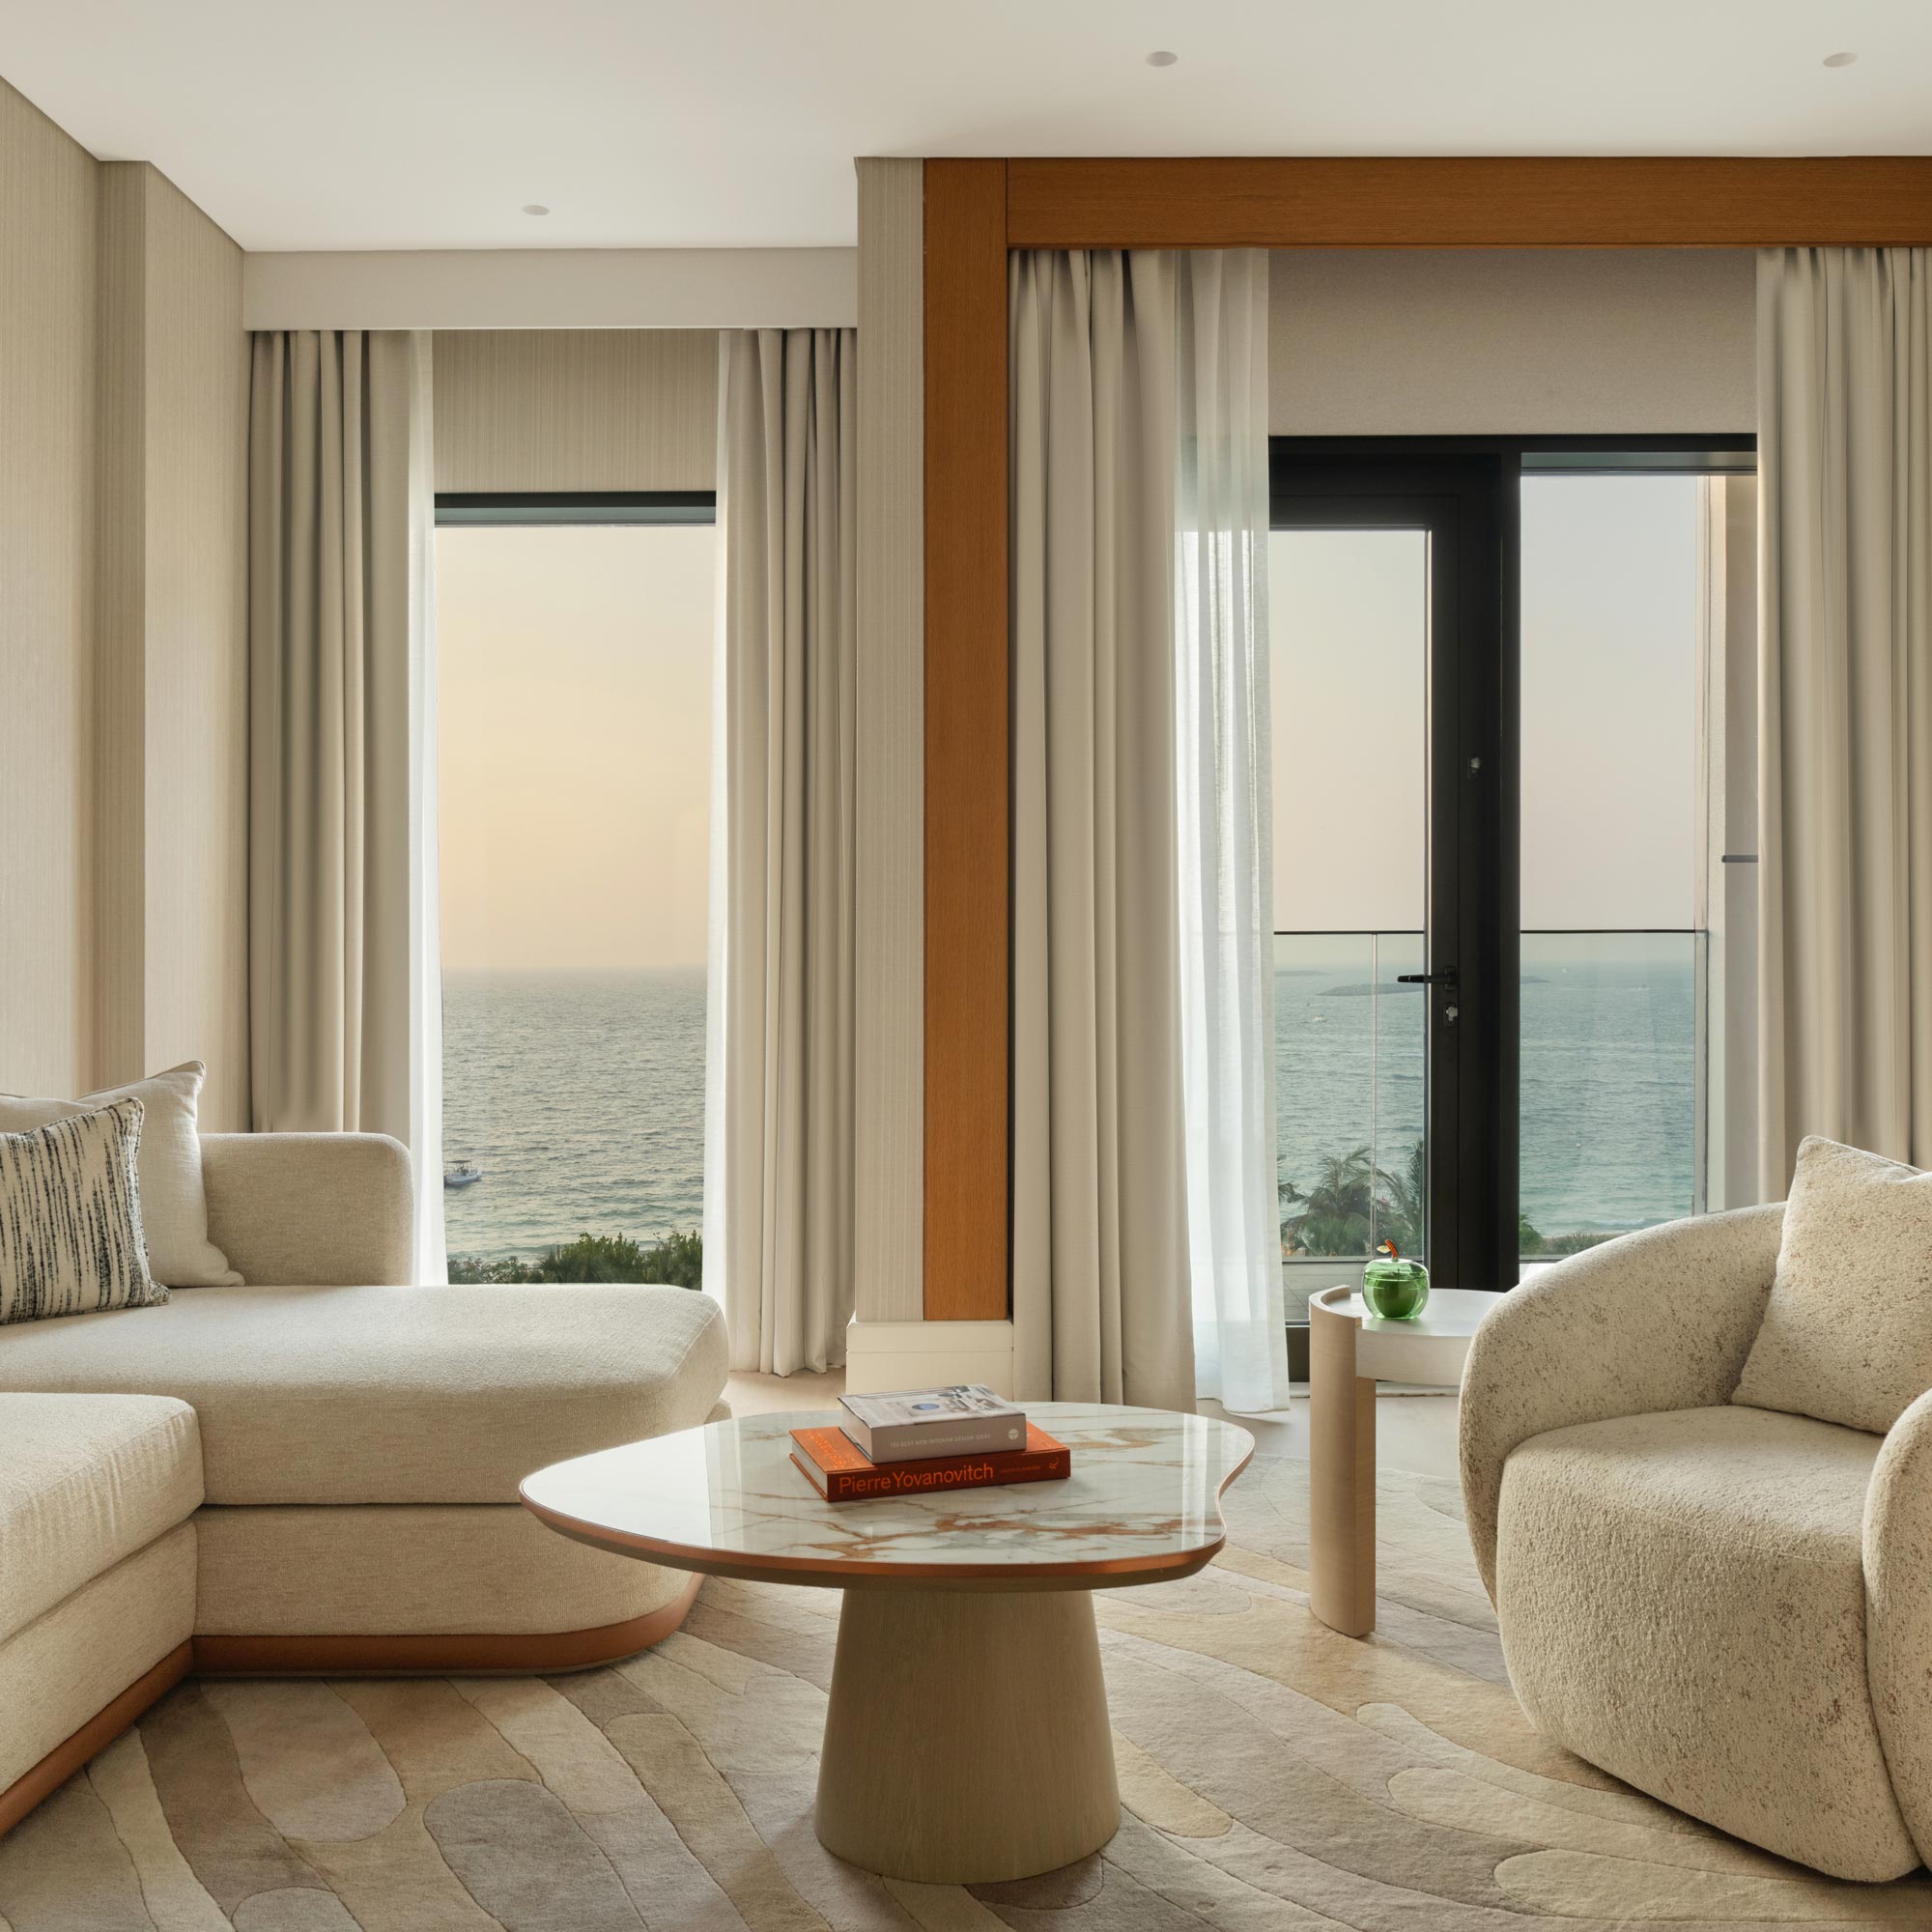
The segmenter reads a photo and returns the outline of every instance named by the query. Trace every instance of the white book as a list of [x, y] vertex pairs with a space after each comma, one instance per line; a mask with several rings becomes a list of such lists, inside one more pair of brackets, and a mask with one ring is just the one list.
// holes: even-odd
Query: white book
[[1019, 1451], [1027, 1445], [1026, 1412], [983, 1385], [973, 1384], [920, 1390], [841, 1397], [840, 1429], [872, 1463], [881, 1463], [941, 1456]]

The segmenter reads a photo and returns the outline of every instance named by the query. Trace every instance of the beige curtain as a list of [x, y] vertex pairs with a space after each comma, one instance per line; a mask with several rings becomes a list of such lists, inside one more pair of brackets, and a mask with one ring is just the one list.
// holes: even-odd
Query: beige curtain
[[1011, 645], [1013, 656], [1013, 1314], [1017, 1394], [1192, 1408], [1194, 1388], [1180, 1072], [1174, 643], [1177, 352], [1176, 258], [1164, 252], [1035, 251], [1010, 256]]
[[441, 1278], [440, 972], [437, 952], [429, 336], [402, 332], [259, 331], [252, 344], [249, 472], [250, 675], [250, 1018], [253, 1127], [258, 1131], [375, 1130], [399, 1138], [415, 1155], [418, 1211], [416, 1279]]
[[1928, 249], [1789, 249], [1759, 255], [1758, 291], [1762, 610], [1760, 863], [1761, 1180], [1768, 1200], [1787, 1193], [1799, 1139], [1816, 1132], [1924, 1167], [1932, 1166], [1932, 338], [1928, 338]]
[[848, 329], [726, 331], [722, 334], [719, 468], [722, 593], [714, 725], [704, 1286], [725, 1303], [733, 1369], [781, 1374], [842, 1363], [852, 1304], [853, 1179], [852, 1164], [856, 444], [855, 331]]

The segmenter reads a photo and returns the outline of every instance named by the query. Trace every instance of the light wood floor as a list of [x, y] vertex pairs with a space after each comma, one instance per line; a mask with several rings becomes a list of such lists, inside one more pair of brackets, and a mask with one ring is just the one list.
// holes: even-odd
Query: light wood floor
[[[1378, 1462], [1382, 1468], [1447, 1477], [1455, 1476], [1458, 1402], [1451, 1390], [1415, 1394], [1384, 1394], [1378, 1398]], [[821, 1410], [834, 1406], [844, 1386], [842, 1369], [820, 1375], [800, 1373], [787, 1378], [759, 1375], [731, 1375], [724, 1395], [738, 1415], [788, 1410]], [[1305, 1391], [1297, 1389], [1293, 1406], [1283, 1414], [1229, 1417], [1255, 1433], [1260, 1447], [1268, 1453], [1307, 1459], [1310, 1425]], [[1203, 1413], [1224, 1414], [1216, 1403], [1203, 1404]]]

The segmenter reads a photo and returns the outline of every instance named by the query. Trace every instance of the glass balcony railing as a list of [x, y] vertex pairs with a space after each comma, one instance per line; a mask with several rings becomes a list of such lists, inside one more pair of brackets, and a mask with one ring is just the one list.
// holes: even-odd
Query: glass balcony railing
[[1520, 1250], [1524, 1258], [1555, 1259], [1624, 1232], [1691, 1214], [1703, 1206], [1697, 1156], [1698, 1015], [1705, 998], [1706, 950], [1701, 932], [1682, 931], [1524, 932], [1521, 946], [1520, 1112]]
[[[1548, 1261], [1626, 1231], [1693, 1212], [1702, 1204], [1697, 1169], [1698, 1023], [1705, 968], [1703, 935], [1692, 931], [1523, 932], [1521, 939], [1520, 1251], [1524, 1262]], [[1358, 1268], [1385, 1237], [1426, 1261], [1427, 1075], [1425, 989], [1397, 979], [1425, 969], [1425, 936], [1414, 932], [1277, 932], [1275, 942], [1277, 1138], [1282, 1240], [1293, 1321], [1307, 1294]]]
[[1326, 1287], [1360, 1267], [1384, 1238], [1393, 1238], [1403, 1253], [1423, 1256], [1427, 1172], [1426, 988], [1399, 983], [1398, 976], [1425, 971], [1425, 935], [1417, 932], [1276, 932], [1275, 943], [1276, 1118], [1283, 1254], [1290, 1321], [1300, 1321], [1307, 1294]]

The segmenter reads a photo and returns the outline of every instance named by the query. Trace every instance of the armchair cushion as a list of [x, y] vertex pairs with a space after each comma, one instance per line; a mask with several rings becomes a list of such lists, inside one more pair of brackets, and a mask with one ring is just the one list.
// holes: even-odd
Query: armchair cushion
[[1782, 1208], [1775, 1205], [1703, 1216], [1628, 1235], [1572, 1257], [1499, 1298], [1473, 1340], [1463, 1381], [1460, 1454], [1467, 1523], [1480, 1575], [1492, 1599], [1496, 1593], [1496, 1511], [1506, 1463], [1516, 1446], [1549, 1430], [1621, 1416], [1727, 1403], [1756, 1330], [1775, 1268]]
[[1932, 1176], [1871, 1153], [1814, 1136], [1801, 1143], [1772, 1292], [1732, 1402], [1753, 1407], [1805, 1415], [1847, 1428], [1884, 1434], [1932, 1382]]
[[1504, 1470], [1500, 1504], [1497, 1608], [1512, 1686], [1539, 1731], [1645, 1792], [1767, 1849], [1840, 1877], [1875, 1881], [1903, 1875], [1920, 1861], [1894, 1792], [1867, 1682], [1863, 1515], [1882, 1437], [1787, 1414], [1725, 1405], [1602, 1421], [1545, 1433], [1514, 1449]]

